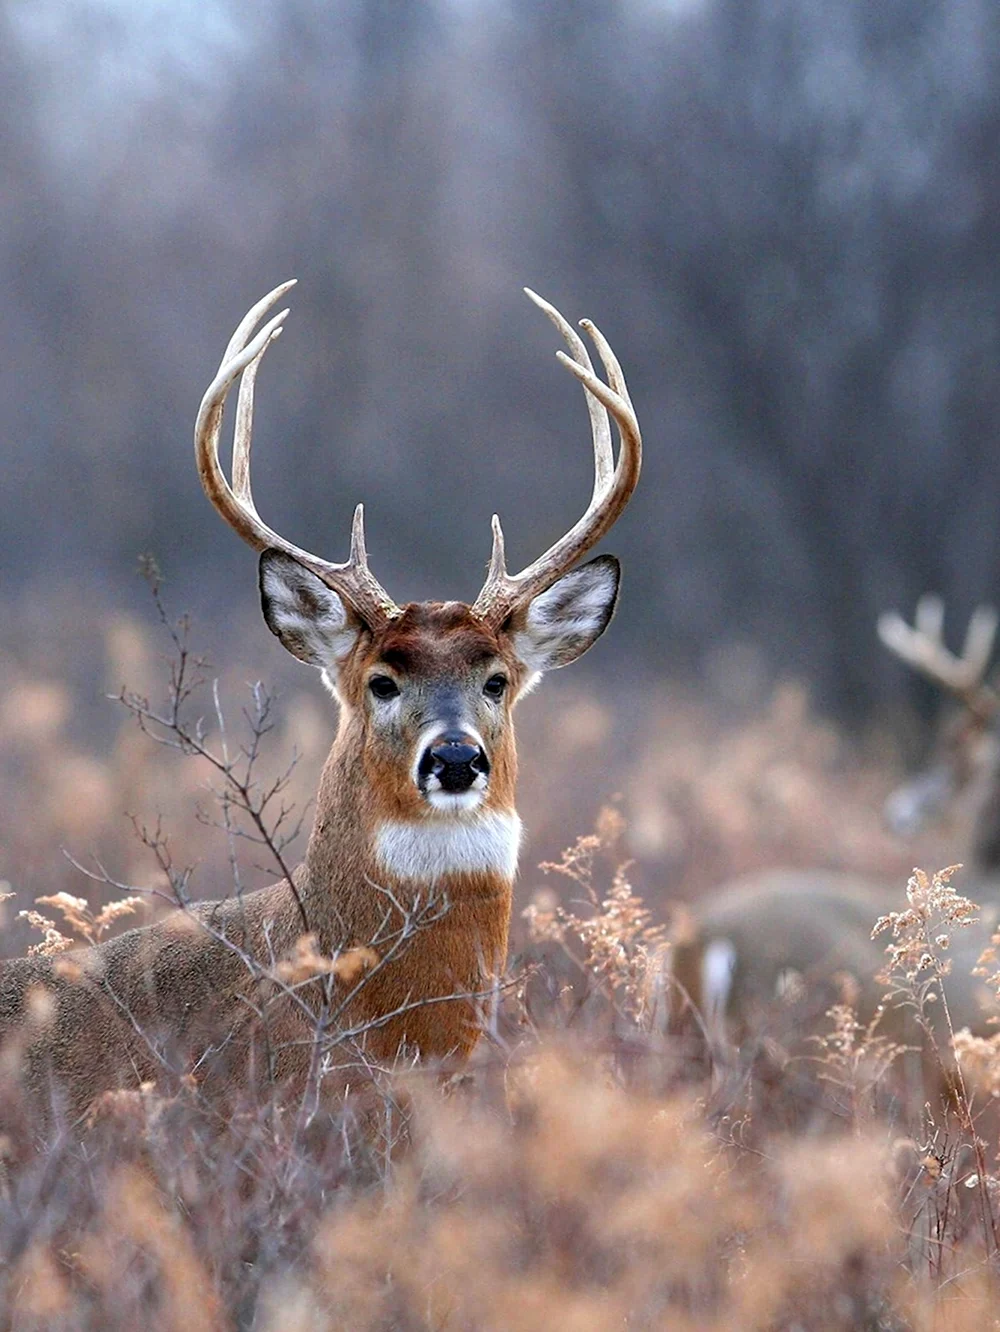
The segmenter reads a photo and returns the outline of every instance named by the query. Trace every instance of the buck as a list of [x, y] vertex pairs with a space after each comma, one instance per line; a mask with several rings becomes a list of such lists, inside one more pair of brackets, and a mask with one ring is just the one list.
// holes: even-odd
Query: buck
[[[683, 923], [673, 951], [674, 1017], [689, 1004], [699, 1011], [713, 1040], [741, 1039], [766, 1033], [794, 1045], [818, 1028], [829, 1007], [846, 993], [853, 999], [864, 1021], [872, 1016], [886, 988], [874, 978], [884, 965], [884, 938], [870, 939], [876, 918], [905, 906], [902, 883], [883, 883], [836, 871], [774, 870], [746, 876], [697, 904]], [[971, 785], [977, 811], [964, 875], [955, 886], [984, 907], [982, 925], [953, 932], [952, 971], [946, 983], [953, 1025], [988, 1034], [991, 1006], [983, 983], [970, 974], [997, 918], [1000, 859], [1000, 776], [995, 726], [1000, 710], [1000, 697], [986, 679], [998, 625], [991, 607], [980, 606], [970, 619], [961, 656], [948, 651], [943, 635], [943, 604], [935, 597], [921, 598], [912, 627], [895, 611], [879, 617], [878, 634], [886, 647], [957, 700], [958, 711], [946, 719], [929, 769], [894, 792], [886, 803], [886, 817], [896, 832], [911, 834]], [[880, 1028], [903, 1039], [898, 1014], [887, 1013]]]
[[[641, 465], [641, 436], [619, 363], [598, 328], [584, 320], [609, 382], [597, 377], [584, 342], [555, 308], [528, 290], [570, 347], [558, 357], [584, 387], [591, 425], [595, 477], [592, 497], [582, 517], [541, 556], [515, 575], [507, 572], [502, 526], [496, 516], [486, 581], [474, 602], [394, 603], [368, 567], [362, 505], [355, 510], [348, 561], [333, 564], [292, 544], [263, 523], [251, 494], [250, 461], [255, 380], [262, 356], [282, 331], [287, 309], [257, 327], [293, 283], [287, 282], [259, 301], [240, 322], [201, 404], [195, 428], [196, 463], [204, 490], [222, 519], [259, 554], [259, 583], [264, 620], [290, 654], [318, 670], [339, 704], [339, 726], [321, 778], [305, 860], [289, 879], [238, 898], [203, 904], [71, 956], [70, 968], [39, 958], [12, 961], [0, 972], [0, 1025], [15, 1041], [29, 1089], [40, 1099], [59, 1098], [69, 1114], [80, 1114], [103, 1090], [160, 1078], [165, 1034], [203, 1083], [238, 1088], [264, 1064], [253, 1015], [262, 1001], [253, 965], [288, 956], [307, 931], [322, 957], [360, 949], [367, 969], [347, 995], [340, 1019], [364, 1061], [392, 1061], [403, 1048], [426, 1059], [465, 1058], [480, 1036], [480, 1002], [503, 971], [521, 827], [515, 806], [516, 756], [512, 709], [546, 671], [575, 662], [603, 633], [615, 609], [621, 569], [610, 554], [573, 567], [613, 526], [634, 492]], [[277, 994], [269, 1002], [267, 1076], [286, 1088], [301, 1088], [313, 1055], [313, 1029], [292, 996]], [[225, 400], [238, 379], [231, 483], [220, 466], [219, 445]], [[621, 441], [616, 462], [610, 432], [613, 417]], [[425, 929], [407, 927], [422, 913]]]

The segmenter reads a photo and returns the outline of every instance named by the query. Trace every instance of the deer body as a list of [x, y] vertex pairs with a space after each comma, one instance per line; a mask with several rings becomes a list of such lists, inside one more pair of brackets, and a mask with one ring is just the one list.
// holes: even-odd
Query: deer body
[[672, 1005], [679, 1014], [688, 1003], [695, 1005], [711, 1033], [739, 1042], [749, 1035], [766, 1035], [796, 1043], [820, 1025], [828, 1009], [842, 998], [846, 978], [862, 1013], [871, 1016], [884, 989], [873, 978], [884, 963], [883, 944], [870, 938], [874, 922], [892, 906], [889, 892], [859, 877], [831, 871], [774, 870], [758, 872], [727, 885], [696, 906], [672, 950], [672, 978], [677, 991]]
[[[887, 988], [875, 978], [884, 967], [886, 934], [870, 939], [876, 919], [906, 906], [902, 883], [884, 883], [833, 871], [787, 870], [756, 873], [721, 889], [693, 908], [688, 928], [675, 944], [672, 970], [677, 988], [672, 1011], [693, 1003], [713, 1031], [738, 1040], [748, 1033], [777, 1035], [794, 1046], [821, 1027], [828, 1007], [843, 996], [851, 998], [863, 1023], [871, 1020]], [[898, 832], [911, 832], [973, 783], [976, 816], [964, 872], [955, 887], [982, 907], [978, 923], [950, 931], [950, 973], [944, 981], [953, 1028], [969, 1027], [974, 1034], [991, 1035], [995, 1007], [982, 980], [970, 974], [1000, 918], [1000, 768], [994, 730], [1000, 699], [985, 679], [998, 621], [990, 608], [980, 607], [971, 618], [961, 656], [950, 654], [943, 642], [943, 608], [937, 598], [923, 598], [913, 628], [894, 613], [880, 617], [879, 634], [887, 648], [960, 700], [961, 709], [944, 727], [930, 768], [894, 792], [887, 803], [886, 816]], [[888, 1008], [878, 1030], [903, 1042], [916, 1039], [907, 1009]], [[940, 1049], [947, 1052], [950, 1039], [940, 1004], [933, 1011]]]
[[[290, 544], [260, 521], [250, 490], [249, 463], [255, 377], [263, 352], [280, 331], [286, 310], [251, 337], [260, 318], [290, 284], [283, 285], [253, 308], [241, 323], [203, 400], [196, 427], [196, 457], [206, 492], [224, 519], [260, 553], [260, 590], [265, 621], [289, 652], [318, 669], [339, 704], [338, 732], [321, 778], [306, 859], [290, 880], [245, 895], [176, 912], [151, 928], [132, 930], [96, 948], [55, 959], [22, 959], [0, 969], [0, 1035], [23, 1061], [26, 1086], [37, 1100], [57, 1099], [78, 1114], [103, 1090], [161, 1079], [165, 1062], [236, 1091], [261, 1074], [294, 1093], [301, 1090], [316, 1056], [316, 1018], [306, 999], [320, 978], [282, 986], [276, 972], [308, 935], [311, 957], [330, 960], [323, 1020], [343, 1036], [339, 1049], [357, 1064], [390, 1063], [403, 1050], [430, 1059], [464, 1058], [477, 1042], [484, 1007], [504, 966], [521, 829], [515, 807], [516, 759], [512, 712], [517, 699], [547, 670], [569, 664], [587, 650], [610, 622], [617, 596], [620, 567], [610, 555], [571, 568], [616, 520], [638, 480], [642, 443], [618, 363], [598, 331], [587, 323], [611, 383], [597, 379], [584, 344], [556, 310], [532, 296], [565, 337], [573, 357], [560, 356], [585, 387], [592, 427], [595, 467], [594, 495], [585, 514], [551, 549], [516, 576], [507, 573], [498, 519], [486, 584], [474, 604], [426, 602], [396, 607], [368, 569], [361, 505], [356, 512], [348, 562], [332, 565]], [[239, 377], [232, 485], [219, 466], [218, 446], [225, 395]], [[345, 955], [363, 959], [338, 989], [328, 981]], [[609, 411], [622, 439], [617, 464], [612, 451]]]
[[[155, 1082], [163, 1087], [168, 1071], [181, 1072], [202, 1059], [209, 1091], [244, 1082], [254, 1055], [249, 1001], [259, 1001], [253, 982], [236, 950], [262, 947], [266, 932], [275, 946], [280, 946], [292, 894], [277, 885], [246, 895], [240, 909], [234, 901], [200, 904], [187, 912], [176, 912], [153, 926], [128, 931], [96, 947], [50, 958], [18, 959], [5, 963], [0, 973], [0, 1027], [7, 1066], [18, 1075], [40, 1128], [45, 1128], [51, 1115], [75, 1119], [83, 1114], [101, 1092]], [[293, 1075], [287, 1051], [275, 1071], [287, 1079]], [[266, 930], [272, 914], [278, 930]], [[225, 937], [215, 939], [205, 926]]]

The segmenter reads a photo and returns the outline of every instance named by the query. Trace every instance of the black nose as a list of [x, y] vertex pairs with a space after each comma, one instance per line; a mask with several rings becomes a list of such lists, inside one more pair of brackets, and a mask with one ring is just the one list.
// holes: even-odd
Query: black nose
[[479, 775], [487, 776], [490, 770], [490, 764], [484, 751], [477, 745], [471, 744], [464, 735], [444, 735], [425, 751], [419, 764], [418, 773], [422, 786], [430, 776], [436, 777], [442, 790], [451, 793], [459, 793], [470, 789]]

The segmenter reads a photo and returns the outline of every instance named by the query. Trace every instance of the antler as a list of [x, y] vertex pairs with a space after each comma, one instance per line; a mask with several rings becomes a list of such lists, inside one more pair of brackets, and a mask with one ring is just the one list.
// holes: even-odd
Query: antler
[[970, 619], [961, 656], [957, 657], [946, 648], [943, 638], [944, 603], [938, 596], [926, 595], [918, 601], [913, 628], [909, 626], [896, 611], [880, 615], [877, 625], [878, 633], [884, 645], [910, 665], [955, 695], [978, 717], [988, 721], [1000, 708], [1000, 694], [984, 680], [992, 653], [998, 625], [997, 612], [992, 606], [980, 605], [975, 609]]
[[[608, 376], [608, 385], [598, 379], [583, 340], [555, 308], [525, 287], [525, 294], [549, 317], [568, 343], [573, 357], [557, 351], [558, 358], [584, 385], [592, 429], [595, 472], [593, 495], [584, 516], [544, 554], [515, 576], [506, 572], [503, 530], [496, 514], [492, 518], [493, 546], [486, 581], [471, 610], [495, 628], [515, 610], [551, 585], [606, 534], [623, 511], [637, 484], [641, 466], [641, 434], [619, 363], [603, 335], [588, 319], [580, 322], [593, 341]], [[614, 417], [620, 436], [619, 458], [615, 466], [608, 412]]]
[[[297, 547], [270, 529], [259, 517], [250, 487], [250, 461], [255, 377], [265, 350], [280, 334], [289, 309], [281, 310], [251, 338], [251, 334], [262, 317], [296, 281], [284, 282], [253, 306], [238, 326], [229, 343], [216, 376], [202, 399], [195, 426], [196, 463], [205, 493], [224, 520], [255, 550], [276, 549], [288, 554], [340, 595], [372, 629], [401, 613], [369, 570], [365, 543], [362, 504], [357, 504], [352, 525], [350, 553], [347, 563], [333, 564]], [[235, 378], [240, 377], [233, 445], [232, 486], [220, 467], [218, 449], [225, 401]]]

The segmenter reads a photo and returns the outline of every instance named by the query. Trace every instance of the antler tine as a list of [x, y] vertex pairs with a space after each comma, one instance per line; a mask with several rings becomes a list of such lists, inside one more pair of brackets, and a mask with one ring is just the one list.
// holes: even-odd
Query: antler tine
[[[495, 627], [503, 622], [515, 609], [546, 589], [604, 536], [625, 508], [637, 484], [641, 467], [641, 434], [620, 366], [604, 336], [588, 319], [581, 326], [592, 337], [610, 383], [598, 379], [584, 343], [556, 309], [526, 288], [527, 296], [546, 313], [565, 338], [573, 356], [557, 351], [557, 357], [584, 386], [592, 428], [595, 474], [594, 490], [586, 511], [579, 521], [540, 557], [515, 576], [507, 574], [502, 527], [496, 514], [492, 517], [493, 545], [486, 580], [473, 606], [473, 612]], [[615, 419], [620, 441], [618, 460], [614, 462], [608, 413]]]
[[950, 652], [943, 641], [943, 602], [937, 597], [923, 597], [918, 604], [914, 627], [909, 626], [898, 612], [888, 612], [880, 616], [877, 623], [878, 633], [883, 644], [908, 664], [958, 697], [973, 712], [986, 720], [1000, 709], [1000, 696], [984, 679], [997, 627], [997, 613], [985, 606], [977, 608], [970, 620], [962, 656], [957, 656]]
[[938, 644], [943, 644], [944, 615], [945, 611], [943, 598], [933, 593], [925, 593], [918, 599], [914, 619], [914, 625], [919, 633]]
[[610, 385], [635, 413], [619, 361], [603, 334], [590, 319], [582, 319], [581, 325], [595, 343], [602, 361], [608, 373]]
[[[614, 460], [610, 422], [607, 409], [592, 393], [586, 392], [586, 401], [591, 422], [594, 454], [595, 475], [592, 503], [605, 488], [614, 472]], [[560, 332], [571, 349], [575, 361], [594, 375], [593, 365], [585, 343], [557, 309], [529, 288], [525, 287], [524, 292], [533, 303], [546, 314]], [[585, 320], [580, 324], [592, 334], [593, 324]]]
[[995, 608], [987, 604], [981, 604], [975, 608], [970, 619], [964, 643], [962, 657], [977, 680], [982, 680], [985, 676], [993, 651], [998, 625], [998, 616]]
[[[399, 614], [399, 610], [371, 573], [367, 561], [363, 527], [363, 507], [358, 505], [352, 526], [351, 553], [345, 564], [327, 562], [285, 540], [260, 519], [251, 492], [250, 463], [255, 380], [263, 354], [279, 334], [289, 310], [279, 312], [251, 340], [250, 335], [261, 318], [293, 284], [291, 280], [274, 289], [247, 313], [230, 340], [217, 375], [203, 397], [195, 427], [196, 460], [205, 493], [226, 522], [255, 550], [276, 549], [288, 554], [340, 594], [371, 628]], [[220, 465], [218, 452], [224, 405], [235, 378], [241, 377], [233, 444], [233, 482], [231, 486]]]
[[[246, 346], [254, 329], [268, 310], [288, 291], [297, 284], [297, 279], [290, 279], [280, 284], [255, 304], [240, 321], [228, 344], [220, 365], [220, 371], [240, 353]], [[289, 310], [284, 310], [281, 317], [287, 316]]]
[[[232, 488], [238, 501], [254, 515], [259, 517], [252, 494], [250, 476], [250, 464], [255, 384], [258, 369], [269, 341], [260, 352], [246, 367], [241, 376], [238, 394], [234, 433], [232, 464]], [[274, 338], [280, 333], [280, 329], [275, 331]]]

